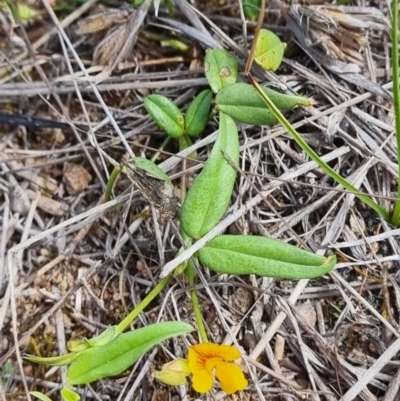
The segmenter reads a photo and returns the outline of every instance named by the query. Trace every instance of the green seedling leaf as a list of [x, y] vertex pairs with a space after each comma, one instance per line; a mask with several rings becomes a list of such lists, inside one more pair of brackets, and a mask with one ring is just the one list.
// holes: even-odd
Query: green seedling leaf
[[173, 185], [168, 175], [159, 167], [152, 161], [142, 157], [135, 157], [130, 159], [125, 163], [134, 167], [135, 170], [139, 170], [146, 173], [146, 176], [155, 178], [165, 182], [171, 186]]
[[266, 70], [276, 71], [280, 65], [283, 58], [284, 51], [286, 46], [281, 41], [274, 33], [270, 31], [265, 29], [261, 29], [258, 36], [257, 43], [255, 49], [254, 56], [254, 60], [262, 67]]
[[193, 327], [186, 323], [182, 322], [165, 322], [155, 324], [127, 333], [123, 333], [107, 344], [101, 347], [96, 347], [87, 349], [80, 353], [79, 357], [71, 364], [67, 372], [67, 379], [70, 384], [75, 385], [89, 383], [105, 377], [118, 375], [124, 371], [135, 362], [150, 349], [164, 340], [193, 331]]
[[223, 88], [236, 82], [238, 75], [238, 63], [236, 59], [224, 50], [218, 49], [215, 49], [207, 51], [204, 62], [205, 70], [205, 74], [211, 88], [214, 93], [218, 93]]
[[[245, 123], [255, 125], [272, 125], [276, 123], [277, 119], [271, 111], [266, 106], [262, 98], [257, 91], [252, 85], [244, 83], [236, 83], [221, 90], [216, 97], [216, 106], [217, 110], [224, 112], [236, 120]], [[267, 94], [275, 105], [280, 109], [290, 109], [298, 105], [310, 106], [310, 101], [306, 98], [282, 94], [266, 87], [261, 87], [263, 91]]]
[[192, 136], [196, 136], [202, 133], [209, 120], [209, 114], [212, 96], [212, 91], [208, 89], [199, 93], [192, 102], [188, 108], [185, 117], [185, 129], [188, 134]]
[[226, 274], [241, 275], [254, 274], [259, 276], [286, 279], [308, 279], [320, 276], [332, 270], [336, 263], [336, 256], [325, 257], [308, 252], [289, 244], [262, 236], [223, 235], [213, 239], [208, 243], [198, 252], [199, 260], [206, 266], [217, 273]]
[[70, 364], [79, 356], [79, 352], [75, 352], [73, 353], [72, 353], [55, 357], [38, 357], [33, 355], [29, 355], [25, 356], [25, 359], [29, 360], [29, 361], [49, 366], [64, 366]]
[[97, 347], [102, 346], [108, 343], [112, 340], [117, 336], [117, 326], [112, 326], [108, 328], [98, 336], [90, 339], [85, 339], [82, 341], [72, 341], [68, 342], [67, 347], [70, 352], [78, 352], [91, 347]]
[[258, 18], [260, 11], [261, 4], [261, 0], [244, 0], [243, 3], [243, 10], [246, 18], [251, 21], [256, 21]]
[[218, 137], [207, 161], [203, 169], [194, 181], [187, 195], [182, 207], [181, 214], [181, 224], [184, 231], [187, 236], [197, 239], [203, 236], [213, 228], [220, 220], [228, 207], [232, 192], [236, 176], [236, 170], [224, 156], [223, 151], [237, 164], [239, 160], [239, 144], [237, 127], [234, 121], [224, 113], [220, 113], [220, 124]]
[[31, 394], [31, 395], [37, 398], [42, 401], [52, 401], [49, 397], [42, 393], [37, 391], [33, 391], [29, 393]]
[[161, 128], [172, 138], [178, 138], [184, 133], [184, 118], [179, 109], [171, 100], [164, 96], [156, 94], [147, 96], [144, 100], [144, 106], [146, 110], [157, 124]]
[[79, 394], [72, 390], [68, 388], [63, 388], [60, 393], [61, 393], [61, 395], [65, 401], [79, 401], [80, 399], [80, 398]]

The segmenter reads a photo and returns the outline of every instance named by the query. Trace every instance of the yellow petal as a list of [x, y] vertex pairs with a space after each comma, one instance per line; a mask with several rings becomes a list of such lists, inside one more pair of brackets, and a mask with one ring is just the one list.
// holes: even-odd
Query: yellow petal
[[192, 355], [195, 353], [197, 354], [196, 359], [207, 359], [215, 357], [218, 357], [224, 360], [231, 361], [235, 360], [240, 358], [240, 351], [235, 347], [226, 345], [222, 345], [210, 343], [204, 343], [200, 344], [197, 344], [189, 348], [189, 363]]
[[232, 363], [225, 362], [221, 360], [218, 360], [215, 365], [216, 376], [220, 382], [222, 390], [228, 394], [232, 394], [238, 391], [242, 390], [247, 387], [248, 383], [244, 376], [243, 372], [240, 367]]
[[200, 369], [193, 372], [192, 381], [194, 390], [200, 393], [205, 393], [211, 390], [211, 389], [213, 385], [213, 374], [205, 369]]

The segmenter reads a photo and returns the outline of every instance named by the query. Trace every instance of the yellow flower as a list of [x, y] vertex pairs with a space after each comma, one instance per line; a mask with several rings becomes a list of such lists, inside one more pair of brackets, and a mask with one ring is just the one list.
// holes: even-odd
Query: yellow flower
[[214, 378], [214, 372], [221, 385], [222, 390], [228, 394], [231, 394], [244, 389], [248, 384], [240, 367], [226, 361], [233, 361], [240, 358], [240, 351], [236, 348], [231, 346], [206, 343], [202, 343], [190, 347], [188, 357], [190, 370], [193, 376], [193, 388], [200, 393], [205, 393], [212, 389]]

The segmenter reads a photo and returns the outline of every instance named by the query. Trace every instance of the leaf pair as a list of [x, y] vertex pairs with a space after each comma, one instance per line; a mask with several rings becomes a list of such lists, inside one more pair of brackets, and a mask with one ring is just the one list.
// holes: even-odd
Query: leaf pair
[[178, 107], [167, 97], [157, 94], [147, 96], [144, 101], [144, 107], [156, 123], [161, 128], [172, 138], [180, 138], [185, 132], [191, 136], [197, 136], [204, 130], [209, 118], [209, 113], [212, 96], [212, 92], [208, 89], [199, 93], [191, 103], [184, 117]]

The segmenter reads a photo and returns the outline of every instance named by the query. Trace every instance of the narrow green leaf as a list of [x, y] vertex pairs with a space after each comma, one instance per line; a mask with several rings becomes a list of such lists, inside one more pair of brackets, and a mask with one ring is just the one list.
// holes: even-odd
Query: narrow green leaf
[[41, 400], [42, 401], [52, 401], [49, 397], [42, 393], [37, 391], [33, 391], [29, 393], [31, 394], [31, 395]]
[[218, 49], [214, 49], [206, 52], [204, 63], [205, 69], [205, 74], [211, 88], [214, 93], [218, 93], [223, 87], [233, 84], [237, 81], [238, 73], [238, 63], [236, 59], [224, 50]]
[[201, 237], [211, 230], [220, 220], [228, 207], [237, 173], [235, 169], [224, 156], [222, 151], [227, 153], [234, 163], [238, 163], [239, 159], [239, 147], [238, 132], [234, 121], [224, 113], [220, 113], [220, 121], [219, 134], [217, 140], [203, 169], [197, 177], [189, 190], [181, 210], [181, 224], [184, 231], [189, 237], [197, 239]]
[[[257, 91], [252, 85], [244, 83], [236, 83], [221, 90], [216, 97], [216, 108], [221, 111], [227, 114], [234, 119], [241, 122], [254, 125], [272, 125], [276, 123], [277, 119], [271, 111], [265, 105], [264, 101]], [[307, 98], [282, 94], [266, 87], [261, 88], [271, 99], [278, 109], [290, 109], [298, 105], [310, 106], [310, 102]]]
[[196, 136], [202, 133], [208, 122], [209, 118], [209, 114], [212, 96], [212, 91], [208, 89], [199, 93], [191, 103], [187, 110], [185, 117], [185, 129], [188, 134], [192, 136]]
[[278, 36], [277, 36], [272, 32], [265, 29], [260, 29], [254, 54], [254, 59], [259, 65], [265, 69], [274, 71], [278, 69], [282, 61], [285, 48], [285, 44], [282, 43]]
[[184, 133], [184, 118], [179, 109], [170, 99], [164, 96], [156, 94], [147, 96], [144, 100], [144, 106], [146, 110], [157, 124], [161, 128], [172, 138], [178, 138]]
[[285, 279], [307, 279], [320, 276], [332, 270], [336, 263], [336, 256], [325, 257], [308, 252], [289, 244], [262, 236], [223, 235], [213, 239], [202, 248], [198, 254], [200, 261], [206, 266], [217, 273], [240, 275], [255, 274], [259, 276], [271, 277]]
[[80, 353], [79, 357], [71, 364], [67, 372], [67, 379], [69, 383], [75, 385], [88, 383], [105, 377], [118, 375], [124, 371], [141, 357], [146, 352], [153, 347], [166, 339], [188, 333], [194, 328], [185, 322], [166, 322], [155, 324], [127, 333], [123, 333], [107, 344], [101, 347], [96, 347], [87, 349]]
[[[392, 58], [393, 94], [394, 106], [395, 122], [396, 134], [398, 165], [397, 197], [400, 198], [400, 94], [399, 83], [400, 79], [399, 74], [399, 41], [398, 37], [399, 21], [399, 6], [398, 1], [392, 1]], [[400, 226], [400, 201], [396, 201], [390, 222], [397, 227]]]
[[78, 357], [79, 353], [80, 352], [73, 352], [75, 353], [70, 353], [68, 354], [55, 357], [39, 357], [32, 355], [26, 355], [25, 358], [26, 359], [32, 362], [41, 364], [49, 366], [64, 366], [70, 364]]

